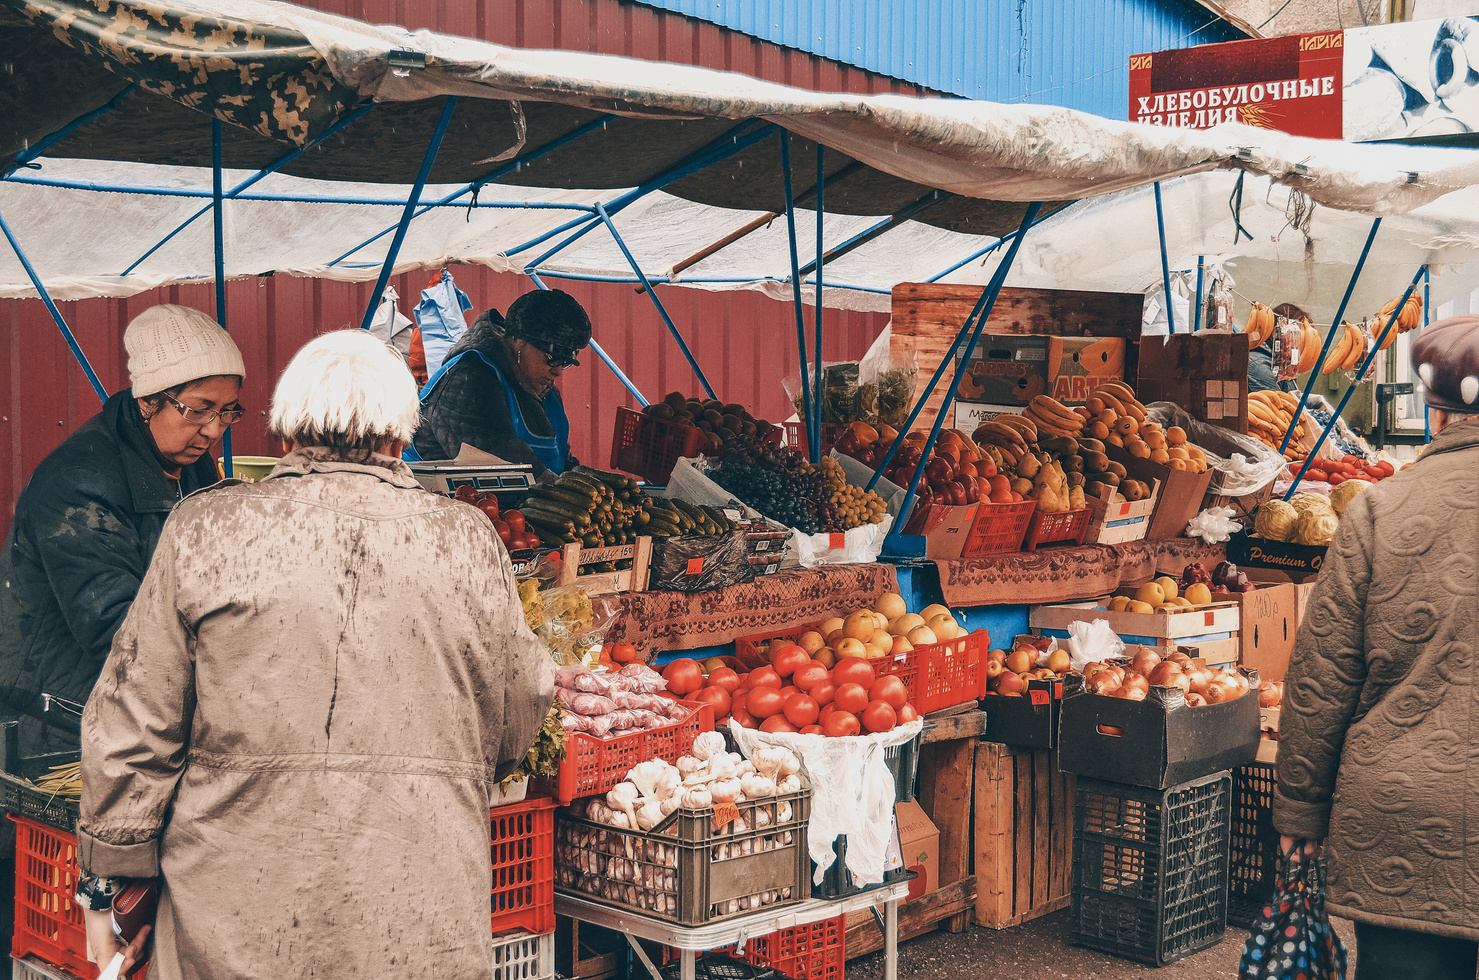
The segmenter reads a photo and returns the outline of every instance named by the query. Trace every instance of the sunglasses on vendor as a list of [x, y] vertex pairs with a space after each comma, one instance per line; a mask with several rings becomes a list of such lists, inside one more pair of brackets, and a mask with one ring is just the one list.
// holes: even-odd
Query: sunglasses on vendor
[[241, 408], [218, 411], [193, 408], [184, 404], [167, 394], [163, 394], [163, 398], [181, 415], [186, 422], [192, 425], [203, 427], [212, 423], [219, 419], [227, 428], [245, 416], [245, 411]]
[[552, 352], [532, 342], [526, 341], [530, 347], [542, 355], [552, 369], [565, 370], [580, 365], [573, 353]]

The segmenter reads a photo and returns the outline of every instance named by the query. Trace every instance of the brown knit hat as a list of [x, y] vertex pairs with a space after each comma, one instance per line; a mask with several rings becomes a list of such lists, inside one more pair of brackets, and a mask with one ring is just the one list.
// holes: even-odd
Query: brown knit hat
[[227, 331], [204, 313], [194, 308], [164, 304], [146, 309], [131, 321], [125, 331], [124, 344], [129, 357], [128, 365], [133, 397], [143, 397], [203, 378], [221, 375], [244, 377], [245, 371], [242, 355]]

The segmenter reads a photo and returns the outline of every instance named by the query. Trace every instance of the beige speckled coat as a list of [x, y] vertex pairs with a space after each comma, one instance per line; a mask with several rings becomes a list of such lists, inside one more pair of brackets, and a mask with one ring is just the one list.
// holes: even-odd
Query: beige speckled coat
[[388, 977], [486, 980], [491, 966], [488, 812], [494, 770], [523, 756], [552, 699], [554, 664], [523, 622], [508, 558], [486, 518], [473, 507], [424, 492], [398, 459], [359, 466], [308, 449], [290, 455], [260, 484], [231, 484], [185, 499], [170, 516], [142, 587], [116, 639], [84, 716], [80, 863], [86, 871], [115, 876], [164, 875], [152, 978]]
[[1362, 492], [1347, 508], [1320, 574], [1292, 656], [1281, 719], [1274, 827], [1293, 837], [1326, 840], [1329, 912], [1363, 923], [1479, 940], [1479, 733], [1476, 700], [1479, 690], [1479, 422], [1463, 422], [1445, 429], [1415, 466]]

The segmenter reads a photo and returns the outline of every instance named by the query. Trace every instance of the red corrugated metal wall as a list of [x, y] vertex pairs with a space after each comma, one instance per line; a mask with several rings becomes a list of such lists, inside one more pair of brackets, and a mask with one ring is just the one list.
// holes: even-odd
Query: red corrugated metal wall
[[[476, 37], [513, 46], [589, 51], [701, 65], [813, 89], [930, 94], [913, 86], [683, 17], [617, 0], [321, 0], [304, 5], [364, 20]], [[40, 301], [0, 301], [4, 367], [0, 372], [0, 419], [10, 450], [0, 454], [0, 532], [8, 528], [16, 497], [41, 459], [98, 409], [98, 401]], [[798, 368], [792, 307], [749, 292], [712, 293], [674, 287], [659, 287], [665, 304], [721, 398], [744, 404], [762, 418], [781, 419], [791, 413], [780, 379]], [[228, 322], [246, 358], [249, 374], [243, 400], [253, 413], [234, 428], [234, 450], [243, 454], [278, 454], [265, 436], [265, 413], [277, 373], [296, 350], [315, 333], [358, 325], [371, 287], [321, 280], [269, 277], [228, 284]], [[575, 295], [592, 315], [596, 337], [650, 399], [676, 389], [699, 394], [700, 386], [647, 298], [624, 284], [550, 283]], [[129, 319], [151, 304], [171, 301], [214, 312], [213, 287], [206, 284], [163, 288], [125, 300], [94, 299], [58, 305], [104, 384], [114, 392], [128, 383], [121, 335]], [[599, 360], [590, 352], [560, 383], [572, 421], [574, 452], [597, 466], [608, 464], [614, 407], [637, 404]], [[856, 359], [887, 323], [887, 315], [828, 312], [823, 322], [826, 360]], [[524, 277], [467, 266], [453, 272], [478, 309], [503, 308], [532, 284]], [[427, 277], [418, 273], [393, 279], [408, 316]]]

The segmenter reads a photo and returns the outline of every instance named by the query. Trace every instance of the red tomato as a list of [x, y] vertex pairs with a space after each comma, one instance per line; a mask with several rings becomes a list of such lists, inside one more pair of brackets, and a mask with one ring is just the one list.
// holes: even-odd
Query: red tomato
[[1357, 464], [1357, 458], [1352, 455], [1344, 455], [1340, 461], [1342, 465], [1351, 466]]
[[526, 530], [524, 514], [517, 510], [511, 510], [506, 512], [502, 515], [503, 519], [514, 533], [522, 532]]
[[817, 724], [813, 724], [802, 727], [800, 730], [800, 734], [817, 735], [825, 734], [821, 725]]
[[767, 665], [755, 669], [748, 674], [747, 679], [751, 689], [766, 687], [777, 690], [783, 686], [781, 678], [772, 666]]
[[820, 706], [818, 721], [824, 723], [828, 716], [838, 710], [835, 703], [827, 703]]
[[689, 658], [680, 658], [669, 663], [662, 671], [662, 676], [667, 682], [667, 690], [679, 695], [685, 695], [697, 692], [704, 685], [704, 678], [700, 664]]
[[502, 519], [492, 521], [496, 532], [506, 548], [510, 545], [512, 537], [512, 533], [508, 524]]
[[907, 691], [901, 679], [896, 675], [884, 675], [876, 681], [869, 691], [869, 695], [872, 700], [880, 700], [887, 703], [896, 710], [902, 708], [907, 701]]
[[842, 737], [860, 734], [860, 724], [857, 717], [851, 713], [844, 711], [838, 710], [833, 712], [821, 723], [824, 734], [830, 737]]
[[613, 645], [610, 652], [611, 659], [617, 663], [624, 664], [638, 662], [640, 658], [638, 653], [632, 643], [620, 642]]
[[861, 717], [862, 726], [868, 733], [880, 733], [890, 731], [896, 725], [897, 715], [894, 708], [886, 702], [879, 700], [875, 700], [868, 703], [862, 712]]
[[492, 520], [497, 520], [500, 516], [498, 503], [495, 497], [489, 497], [475, 504]]
[[856, 714], [864, 709], [869, 701], [867, 688], [855, 683], [845, 683], [837, 687], [834, 700], [840, 710]]
[[732, 695], [741, 687], [741, 681], [739, 675], [730, 667], [720, 667], [712, 671], [708, 676], [708, 685], [721, 687]]
[[798, 693], [802, 693], [793, 685], [788, 684], [779, 689], [783, 698], [786, 698]]
[[1375, 481], [1379, 481], [1386, 475], [1382, 468], [1374, 465], [1370, 465], [1365, 468], [1365, 474]]
[[917, 720], [920, 716], [912, 704], [906, 702], [897, 714], [897, 722], [901, 725]]
[[743, 727], [752, 729], [756, 728], [758, 723], [755, 718], [746, 711], [738, 707], [732, 706], [731, 711], [731, 717]]
[[1311, 468], [1306, 473], [1306, 479], [1315, 482], [1328, 482], [1329, 478], [1329, 474], [1322, 470]]
[[846, 657], [839, 660], [834, 667], [831, 675], [833, 682], [839, 686], [850, 683], [861, 685], [865, 689], [870, 688], [875, 680], [874, 670], [866, 660], [855, 657]]
[[1332, 473], [1327, 479], [1328, 483], [1333, 486], [1343, 483], [1347, 478], [1346, 476], [1336, 473]]
[[772, 651], [771, 660], [772, 665], [780, 677], [785, 678], [790, 677], [796, 669], [811, 661], [811, 659], [804, 649], [794, 644], [787, 644]]
[[731, 714], [745, 709], [745, 704], [748, 693], [747, 691], [738, 691], [731, 694]]
[[766, 688], [755, 688], [747, 695], [744, 701], [744, 710], [758, 719], [767, 719], [779, 713], [783, 709], [784, 699], [777, 690]]
[[792, 682], [798, 690], [809, 692], [819, 683], [829, 680], [830, 674], [826, 667], [815, 661], [809, 659], [807, 663], [796, 669], [792, 676]]
[[815, 684], [808, 692], [819, 705], [825, 706], [831, 704], [835, 698], [836, 686], [829, 677]]
[[778, 714], [765, 719], [759, 726], [761, 731], [771, 733], [778, 732], [795, 733], [799, 730], [782, 715]]
[[692, 696], [691, 700], [703, 703], [712, 704], [714, 708], [714, 716], [718, 718], [730, 713], [732, 707], [731, 698], [728, 692], [719, 687], [710, 686], [702, 689]]
[[1375, 465], [1383, 472], [1384, 476], [1391, 477], [1395, 472], [1395, 467], [1390, 461], [1382, 460]]
[[818, 705], [811, 697], [805, 694], [795, 694], [785, 699], [783, 709], [784, 714], [787, 720], [798, 728], [815, 723], [819, 715]]

